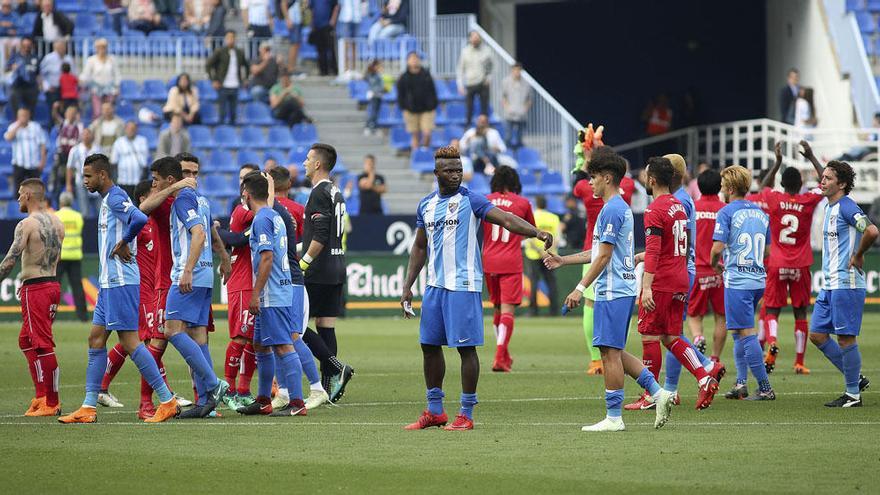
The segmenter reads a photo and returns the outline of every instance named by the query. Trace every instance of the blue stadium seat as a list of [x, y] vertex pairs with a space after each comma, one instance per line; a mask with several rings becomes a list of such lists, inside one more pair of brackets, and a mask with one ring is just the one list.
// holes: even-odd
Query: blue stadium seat
[[221, 196], [226, 196], [239, 192], [229, 187], [229, 179], [221, 174], [208, 174], [199, 178], [200, 187], [198, 188], [203, 191], [202, 194], [213, 197]]
[[229, 212], [228, 208], [229, 200], [228, 198], [214, 197], [209, 199], [209, 201], [211, 212], [213, 218], [219, 218], [228, 216]]
[[7, 203], [5, 219], [18, 219], [26, 217], [25, 213], [21, 213], [19, 205], [17, 201], [11, 201]]
[[4, 88], [0, 87], [0, 104], [4, 104], [4, 105], [8, 102], [8, 98], [6, 94], [6, 92]]
[[[152, 103], [144, 103], [140, 105], [140, 109], [147, 109], [157, 115], [161, 118], [163, 117], [163, 112], [162, 107], [164, 106], [154, 102]], [[164, 128], [167, 124], [163, 120], [159, 122], [139, 122], [139, 125], [155, 127], [160, 125]]]
[[251, 94], [249, 90], [245, 88], [240, 88], [239, 91], [238, 99], [240, 103], [247, 103], [253, 101], [252, 95]]
[[291, 130], [291, 138], [297, 146], [310, 146], [319, 140], [316, 127], [312, 124], [295, 124]]
[[455, 125], [449, 125], [444, 128], [444, 136], [447, 143], [448, 143], [454, 139], [461, 139], [465, 131], [465, 129], [461, 126]]
[[390, 133], [390, 146], [394, 149], [400, 151], [410, 150], [411, 146], [411, 134], [407, 132], [403, 126], [396, 126], [391, 128]]
[[453, 102], [455, 103], [449, 103], [445, 106], [444, 119], [444, 125], [465, 125], [466, 121], [466, 109], [464, 103]]
[[305, 161], [309, 148], [306, 146], [297, 146], [290, 151], [287, 158], [289, 163], [300, 165]]
[[240, 167], [246, 164], [255, 164], [259, 166], [262, 162], [262, 156], [257, 152], [253, 150], [240, 150], [237, 155], [237, 162]]
[[219, 112], [216, 104], [211, 103], [200, 106], [200, 115], [202, 123], [209, 126], [214, 126], [219, 124]]
[[301, 33], [301, 37], [302, 41], [299, 55], [302, 60], [317, 60], [317, 50], [315, 46], [308, 43], [309, 36], [311, 29], [310, 27], [303, 27]]
[[564, 215], [566, 212], [566, 210], [563, 199], [557, 195], [551, 195], [546, 197], [547, 203], [547, 210], [560, 216]]
[[367, 82], [363, 80], [354, 80], [350, 81], [348, 86], [350, 98], [359, 102], [360, 103], [365, 103], [367, 100], [367, 94], [369, 86]]
[[877, 31], [877, 24], [874, 19], [873, 15], [865, 11], [859, 11], [855, 13], [856, 18], [860, 31], [864, 34], [871, 35]]
[[393, 85], [390, 90], [382, 95], [382, 101], [385, 103], [396, 103], [398, 99], [397, 86]]
[[273, 147], [288, 148], [295, 146], [295, 144], [291, 135], [291, 130], [284, 126], [273, 126], [269, 128], [268, 136], [268, 140]]
[[467, 187], [470, 190], [480, 194], [488, 194], [491, 190], [488, 178], [484, 174], [480, 173], [474, 173], [472, 178]]
[[45, 101], [38, 101], [38, 102], [35, 108], [34, 116], [33, 120], [41, 124], [44, 128], [48, 128], [50, 124], [51, 117], [48, 105]]
[[379, 115], [377, 121], [378, 125], [382, 127], [391, 127], [401, 125], [403, 124], [403, 117], [399, 107], [388, 104], [383, 104], [380, 108]]
[[518, 165], [520, 171], [543, 171], [547, 170], [547, 165], [541, 160], [540, 153], [535, 149], [527, 147], [522, 147], [517, 150], [516, 157]]
[[[57, 0], [55, 3], [55, 7], [59, 12], [76, 14], [85, 11], [84, 7], [79, 0]], [[77, 30], [79, 27], [79, 16], [77, 16]]]
[[215, 145], [209, 128], [203, 125], [193, 125], [188, 128], [193, 148], [211, 148]]
[[288, 155], [284, 149], [270, 149], [265, 152], [263, 158], [263, 162], [259, 162], [260, 165], [264, 164], [266, 160], [272, 159], [282, 166], [288, 164]]
[[433, 150], [426, 148], [419, 148], [412, 153], [411, 162], [411, 169], [418, 173], [428, 173], [434, 170], [435, 165], [434, 161]]
[[99, 29], [99, 24], [96, 17], [90, 13], [81, 13], [76, 16], [76, 32], [77, 36], [92, 35]]
[[440, 80], [435, 80], [435, 86], [437, 97], [440, 102], [446, 102], [456, 100], [457, 93], [450, 92], [448, 85], [444, 81]]
[[123, 100], [134, 102], [144, 101], [144, 97], [139, 84], [137, 81], [125, 79], [120, 82], [120, 90], [119, 97]]
[[226, 149], [237, 149], [241, 147], [241, 141], [234, 127], [226, 125], [222, 125], [215, 128], [213, 137], [214, 137], [215, 146]]
[[[352, 196], [345, 200], [346, 212], [351, 216], [359, 216], [360, 200], [359, 196]], [[354, 189], [357, 190], [357, 188]]]
[[19, 17], [19, 21], [17, 25], [17, 31], [21, 33], [31, 33], [37, 16], [37, 12], [27, 12]]
[[0, 175], [0, 200], [8, 200], [13, 199], [13, 195], [8, 175]]
[[136, 113], [132, 104], [132, 103], [125, 101], [120, 101], [116, 106], [115, 111], [116, 115], [121, 119], [126, 122], [130, 120], [136, 120]]
[[199, 98], [201, 102], [213, 102], [217, 101], [217, 92], [213, 87], [210, 80], [199, 80], [195, 81], [195, 85], [198, 90], [199, 94]]
[[158, 133], [156, 128], [147, 126], [141, 126], [138, 130], [138, 134], [142, 136], [146, 139], [149, 149], [153, 150], [156, 148], [158, 141]]
[[245, 105], [243, 115], [243, 123], [254, 125], [271, 125], [275, 123], [268, 106], [261, 102], [250, 102]]
[[565, 194], [568, 190], [565, 184], [564, 179], [560, 173], [553, 171], [548, 171], [542, 174], [540, 185], [541, 183], [540, 191], [544, 194]]
[[263, 131], [262, 128], [251, 125], [243, 128], [241, 142], [243, 148], [258, 149], [267, 148], [269, 144]]
[[522, 190], [524, 195], [532, 195], [536, 194], [540, 192], [540, 187], [536, 178], [534, 174], [521, 170], [519, 170], [519, 174], [520, 180], [523, 190]]
[[146, 79], [143, 84], [143, 89], [144, 97], [149, 100], [160, 101], [166, 101], [167, 99], [168, 91], [163, 81], [155, 79]]
[[237, 172], [238, 168], [237, 163], [233, 160], [232, 155], [229, 151], [219, 150], [213, 150], [208, 161], [210, 171], [218, 173], [227, 172]]
[[864, 6], [864, 0], [846, 0], [846, 11], [854, 11], [861, 10]]
[[869, 12], [874, 13], [880, 13], [880, 0], [867, 0], [866, 4], [866, 8]]
[[282, 19], [277, 18], [274, 21], [273, 32], [272, 34], [277, 37], [287, 38], [289, 35], [289, 31], [286, 22]]
[[[12, 173], [12, 150], [10, 146], [2, 146], [0, 149], [0, 173]], [[3, 143], [6, 143], [5, 139]]]
[[438, 129], [435, 129], [432, 131], [430, 144], [432, 148], [436, 149], [447, 145], [448, 141], [445, 139], [445, 135], [443, 131]]

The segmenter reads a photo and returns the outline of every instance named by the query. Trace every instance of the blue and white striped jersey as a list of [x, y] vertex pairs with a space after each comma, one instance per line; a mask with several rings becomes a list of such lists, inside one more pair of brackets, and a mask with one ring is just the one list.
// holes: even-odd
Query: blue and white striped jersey
[[[31, 120], [26, 127], [20, 128], [12, 142], [12, 164], [28, 169], [35, 169], [39, 167], [41, 159], [41, 146], [46, 146], [46, 136], [41, 125]], [[7, 132], [11, 131], [18, 123], [14, 122], [7, 127]], [[13, 194], [17, 194], [16, 190]]]
[[624, 297], [633, 297], [637, 295], [634, 256], [634, 227], [632, 211], [629, 206], [620, 195], [616, 195], [604, 205], [600, 212], [594, 227], [592, 244], [594, 253], [598, 252], [599, 243], [611, 244], [613, 248], [611, 259], [595, 281], [595, 290], [596, 300], [604, 300], [608, 301]]
[[427, 237], [427, 285], [454, 291], [481, 292], [483, 275], [481, 255], [482, 239], [481, 222], [494, 206], [482, 195], [471, 192], [467, 188], [461, 187], [451, 196], [442, 196], [438, 191], [434, 191], [420, 202], [417, 209], [416, 227], [425, 229]]
[[205, 232], [205, 240], [198, 260], [193, 270], [193, 287], [213, 288], [213, 260], [211, 246], [211, 228], [212, 220], [208, 200], [191, 188], [185, 188], [180, 190], [172, 206], [171, 219], [171, 235], [173, 266], [171, 273], [171, 281], [173, 285], [178, 285], [189, 254], [192, 235], [191, 230], [197, 225], [202, 225]]
[[272, 268], [268, 279], [260, 295], [260, 307], [289, 307], [293, 299], [290, 265], [288, 257], [288, 237], [285, 224], [280, 215], [271, 208], [264, 207], [257, 212], [251, 225], [251, 234], [249, 240], [254, 278], [256, 280], [262, 252], [273, 251], [273, 257]]
[[690, 250], [688, 258], [687, 267], [688, 273], [692, 275], [696, 274], [695, 257], [696, 227], [696, 210], [694, 202], [684, 187], [681, 187], [672, 195], [681, 202], [687, 215], [688, 219], [687, 226], [690, 246]]
[[[99, 272], [99, 286], [103, 289], [119, 287], [128, 285], [139, 286], [141, 281], [139, 269], [135, 257], [137, 253], [136, 236], [147, 221], [146, 215], [136, 208], [124, 190], [114, 185], [102, 199], [98, 222]], [[127, 263], [111, 254], [115, 247], [121, 240], [125, 240], [128, 244], [133, 257], [131, 261]]]
[[126, 136], [119, 137], [114, 143], [112, 147], [110, 158], [111, 163], [117, 164], [117, 183], [124, 185], [137, 185], [140, 181], [144, 172], [149, 164], [149, 155], [148, 144], [145, 137], [137, 135], [134, 139], [130, 139]]
[[733, 201], [717, 212], [713, 240], [722, 242], [726, 245], [723, 252], [724, 266], [724, 283], [727, 288], [747, 290], [765, 289], [766, 271], [764, 264], [764, 258], [767, 242], [770, 235], [769, 226], [769, 217], [755, 203], [743, 199]]
[[865, 273], [855, 268], [849, 268], [849, 263], [852, 256], [857, 250], [863, 234], [868, 226], [868, 219], [858, 205], [848, 196], [844, 196], [837, 203], [825, 205], [825, 216], [823, 226], [823, 248], [822, 265], [824, 284], [824, 289], [861, 289], [866, 287]]

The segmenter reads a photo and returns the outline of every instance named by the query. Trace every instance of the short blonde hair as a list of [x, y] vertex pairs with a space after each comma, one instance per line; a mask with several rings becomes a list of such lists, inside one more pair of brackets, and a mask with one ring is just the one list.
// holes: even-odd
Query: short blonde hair
[[687, 165], [685, 159], [679, 154], [669, 154], [662, 156], [671, 162], [675, 170], [675, 174], [679, 179], [683, 179], [687, 174]]
[[737, 165], [733, 165], [725, 168], [721, 171], [722, 190], [732, 190], [739, 196], [746, 196], [750, 190], [752, 179], [751, 173], [744, 167]]

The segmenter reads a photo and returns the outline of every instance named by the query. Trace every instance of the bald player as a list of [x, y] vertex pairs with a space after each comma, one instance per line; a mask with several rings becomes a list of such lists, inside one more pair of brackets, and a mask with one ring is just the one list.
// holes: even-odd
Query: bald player
[[56, 267], [59, 259], [64, 233], [63, 223], [47, 209], [45, 201], [46, 193], [45, 185], [38, 179], [32, 178], [22, 182], [18, 191], [18, 200], [21, 212], [28, 215], [16, 225], [13, 241], [6, 256], [0, 264], [0, 280], [7, 278], [20, 258], [22, 283], [20, 291], [22, 322], [22, 327], [19, 337], [19, 345], [26, 358], [35, 389], [35, 396], [24, 416], [60, 416], [60, 405], [58, 391], [59, 370], [55, 354], [52, 327], [60, 297], [60, 287], [56, 277]]

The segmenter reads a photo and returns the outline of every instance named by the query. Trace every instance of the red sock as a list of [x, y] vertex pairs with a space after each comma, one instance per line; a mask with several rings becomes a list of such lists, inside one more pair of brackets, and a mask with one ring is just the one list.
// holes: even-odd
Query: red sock
[[41, 349], [37, 351], [37, 378], [43, 383], [46, 399], [46, 405], [50, 407], [57, 406], [59, 401], [58, 388], [59, 368], [54, 350], [50, 349]]
[[718, 363], [720, 361], [719, 356], [712, 356], [711, 355], [710, 360], [716, 363]]
[[163, 354], [164, 356], [165, 349], [158, 348], [151, 345], [146, 345], [147, 349], [150, 353], [154, 359], [156, 363], [160, 373], [167, 385], [168, 381], [167, 380], [166, 372], [162, 358]]
[[500, 346], [506, 351], [508, 347], [514, 328], [514, 313], [502, 313], [499, 319], [497, 343]]
[[809, 333], [807, 320], [795, 320], [795, 333], [796, 355], [796, 359], [795, 364], [803, 366], [804, 364], [806, 345]]
[[101, 390], [105, 391], [109, 389], [110, 384], [121, 368], [124, 365], [127, 353], [119, 342], [107, 353], [107, 368], [104, 375], [101, 386]]
[[642, 340], [643, 348], [643, 362], [652, 374], [656, 381], [659, 377], [659, 373], [662, 367], [662, 354], [660, 342], [655, 340]]
[[766, 331], [766, 311], [762, 302], [759, 314], [758, 325], [758, 340], [760, 345], [763, 351], [765, 345], [767, 332]]
[[226, 351], [226, 358], [224, 368], [225, 379], [230, 386], [230, 390], [236, 390], [236, 380], [241, 364], [241, 360], [244, 349], [244, 345], [232, 340], [228, 344]]
[[777, 340], [778, 330], [778, 315], [767, 313], [765, 316], [765, 320], [766, 341], [768, 345], [776, 344]]
[[241, 395], [246, 395], [250, 394], [250, 386], [253, 375], [256, 369], [256, 355], [252, 343], [248, 342], [244, 347], [241, 360], [241, 365], [239, 373], [238, 394]]
[[21, 349], [27, 361], [29, 370], [35, 389], [35, 398], [45, 397], [46, 393], [43, 384], [37, 377], [37, 369], [36, 365], [37, 355], [36, 351], [31, 347]]
[[676, 357], [679, 362], [692, 374], [696, 377], [697, 381], [699, 382], [708, 375], [702, 365], [693, 348], [678, 337], [668, 348]]
[[141, 376], [141, 404], [148, 402], [152, 403], [152, 397], [153, 389], [145, 379]]

